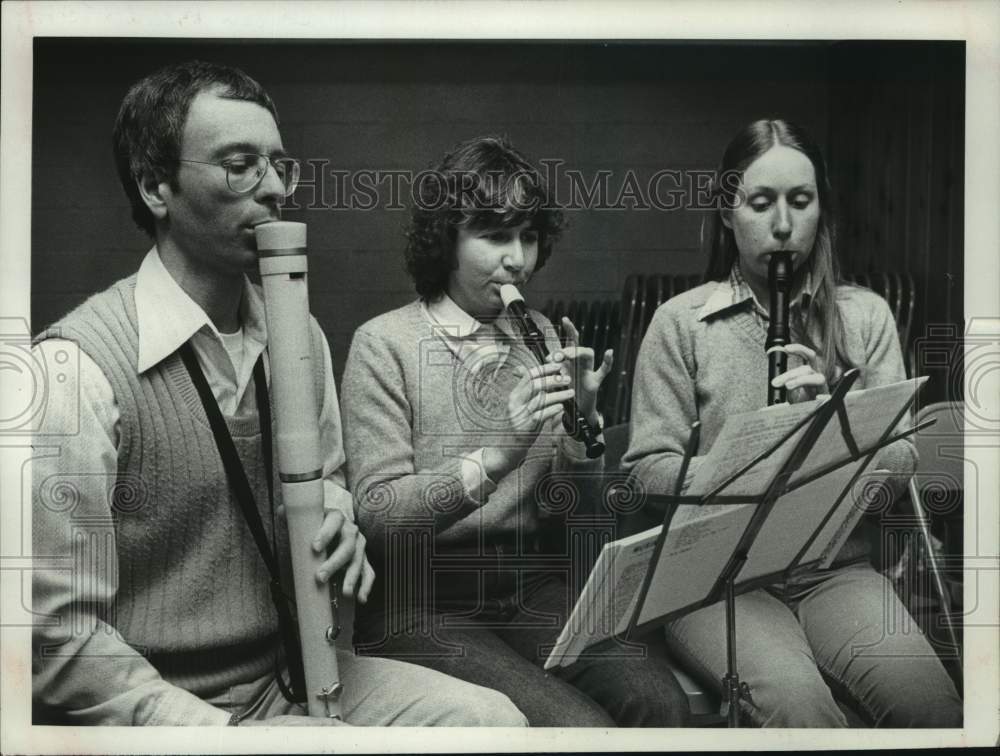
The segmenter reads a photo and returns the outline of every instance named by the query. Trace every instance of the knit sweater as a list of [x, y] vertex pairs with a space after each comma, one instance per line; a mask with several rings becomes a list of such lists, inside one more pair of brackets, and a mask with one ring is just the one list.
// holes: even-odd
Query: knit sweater
[[[204, 699], [237, 684], [258, 679], [273, 669], [278, 648], [276, 614], [269, 594], [269, 575], [231, 491], [202, 403], [177, 352], [140, 375], [137, 370], [138, 336], [134, 295], [135, 275], [97, 294], [37, 338], [63, 337], [74, 341], [99, 366], [113, 388], [121, 419], [116, 478], [108, 502], [92, 502], [55, 518], [44, 501], [45, 481], [36, 488], [35, 553], [56, 553], [67, 543], [66, 530], [89, 534], [96, 527], [108, 543], [108, 553], [100, 555], [102, 568], [77, 576], [78, 587], [70, 593], [36, 580], [36, 610], [95, 624], [91, 634], [76, 651], [71, 672], [60, 660], [39, 661], [35, 688], [43, 702], [73, 711], [131, 710], [134, 724], [180, 721], [177, 713], [187, 705], [195, 717], [208, 715], [176, 693], [178, 687]], [[245, 470], [270, 541], [272, 521], [258, 419], [227, 419], [228, 428]], [[73, 596], [74, 606], [52, 606], [55, 597]], [[287, 544], [287, 533], [279, 520], [275, 541]], [[161, 688], [147, 668], [150, 664], [169, 685]], [[288, 549], [279, 548], [287, 576]], [[115, 702], [118, 698], [139, 700], [131, 707]], [[79, 683], [101, 679], [100, 686]]]
[[[514, 368], [538, 364], [521, 342], [513, 342], [501, 369], [477, 371], [475, 365], [454, 356], [417, 301], [364, 323], [354, 335], [342, 384], [342, 413], [349, 486], [354, 494], [359, 524], [376, 551], [384, 547], [387, 529], [394, 522], [422, 521], [433, 524], [436, 545], [449, 548], [531, 537], [539, 527], [539, 493], [561, 473], [598, 471], [604, 460], [588, 460], [572, 448], [557, 418], [538, 433], [516, 434], [506, 430], [506, 402], [515, 382]], [[462, 456], [488, 446], [528, 447], [525, 459], [516, 470], [505, 476], [485, 502], [471, 500], [461, 475]], [[548, 321], [538, 313], [531, 313], [538, 324], [549, 334]], [[549, 349], [559, 348], [553, 340]]]
[[[680, 467], [691, 422], [701, 421], [700, 441], [683, 484], [688, 486], [729, 415], [766, 407], [767, 362], [764, 356], [766, 324], [754, 316], [749, 301], [702, 317], [702, 310], [716, 289], [730, 285], [726, 282], [709, 282], [672, 298], [657, 309], [640, 348], [634, 375], [632, 416], [629, 447], [621, 462], [624, 469], [632, 471], [650, 492], [672, 492]], [[843, 320], [848, 358], [862, 370], [854, 389], [868, 388], [904, 380], [905, 376], [897, 332], [887, 303], [872, 291], [844, 285], [837, 290], [837, 304]], [[908, 440], [899, 440], [879, 452], [873, 465], [905, 476], [914, 472], [916, 451]], [[856, 538], [839, 555], [840, 560], [860, 555], [864, 551]]]

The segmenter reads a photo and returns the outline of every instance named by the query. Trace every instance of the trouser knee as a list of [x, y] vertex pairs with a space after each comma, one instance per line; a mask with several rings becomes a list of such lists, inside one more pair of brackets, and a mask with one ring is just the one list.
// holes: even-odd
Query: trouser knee
[[685, 697], [683, 700], [672, 699], [665, 701], [651, 700], [647, 698], [634, 698], [622, 702], [618, 705], [609, 707], [609, 713], [619, 727], [682, 727], [686, 725], [690, 717], [690, 708]]
[[804, 685], [764, 685], [751, 688], [752, 704], [748, 705], [744, 701], [744, 709], [757, 726], [766, 727], [799, 728], [817, 727], [840, 728], [847, 725], [846, 718], [837, 705], [828, 687], [823, 683]]
[[947, 695], [935, 698], [915, 696], [910, 698], [904, 689], [898, 692], [898, 698], [883, 712], [876, 723], [878, 727], [897, 728], [937, 728], [941, 729], [958, 728], [963, 727], [963, 709], [961, 700], [955, 695]]
[[568, 681], [595, 701], [607, 712], [619, 727], [678, 727], [686, 725], [690, 717], [690, 708], [686, 695], [668, 666], [658, 660], [648, 658], [640, 660], [591, 663], [578, 669], [571, 667]]
[[463, 691], [463, 695], [450, 694], [435, 701], [441, 712], [440, 724], [448, 726], [489, 727], [528, 727], [527, 719], [506, 695], [497, 691], [469, 684], [469, 688]]

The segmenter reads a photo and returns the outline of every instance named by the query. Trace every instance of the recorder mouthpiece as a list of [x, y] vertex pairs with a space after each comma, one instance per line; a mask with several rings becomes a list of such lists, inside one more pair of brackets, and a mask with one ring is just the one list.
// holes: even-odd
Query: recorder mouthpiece
[[262, 253], [285, 250], [302, 250], [306, 248], [307, 235], [306, 230], [306, 224], [297, 222], [285, 221], [275, 221], [257, 225], [254, 229], [258, 251]]
[[505, 308], [509, 308], [512, 303], [519, 302], [523, 305], [524, 301], [523, 297], [515, 286], [511, 284], [505, 284], [500, 287], [500, 296]]

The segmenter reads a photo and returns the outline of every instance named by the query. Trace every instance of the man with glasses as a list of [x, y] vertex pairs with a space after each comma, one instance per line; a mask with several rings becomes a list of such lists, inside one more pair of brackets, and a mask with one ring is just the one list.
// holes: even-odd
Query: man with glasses
[[[57, 361], [60, 351], [79, 349], [79, 375], [51, 386], [42, 432], [58, 439], [59, 451], [34, 464], [33, 553], [73, 564], [69, 570], [38, 569], [34, 574], [33, 695], [37, 721], [111, 725], [338, 724], [335, 720], [308, 717], [286, 682], [289, 655], [300, 653], [277, 617], [281, 598], [271, 596], [272, 578], [240, 508], [245, 497], [230, 485], [231, 461], [224, 464], [208, 421], [217, 403], [268, 537], [287, 569], [283, 521], [270, 496], [266, 436], [267, 337], [261, 293], [245, 276], [257, 263], [254, 226], [277, 219], [281, 201], [295, 190], [299, 165], [285, 154], [272, 101], [260, 85], [239, 70], [196, 61], [167, 67], [134, 84], [123, 101], [114, 130], [114, 148], [119, 174], [137, 224], [156, 242], [135, 273], [88, 300], [38, 337], [39, 359]], [[407, 663], [339, 654], [345, 722], [366, 725], [524, 725], [524, 718], [503, 695]], [[325, 521], [312, 546], [318, 553], [336, 544], [316, 578], [323, 581], [344, 567], [343, 590], [364, 602], [375, 578], [354, 522], [352, 499], [345, 489], [338, 405], [327, 341], [312, 320], [316, 394], [321, 397], [320, 433], [324, 449]], [[65, 485], [73, 486], [72, 507], [66, 507]], [[207, 385], [212, 396], [199, 400], [198, 385]]]

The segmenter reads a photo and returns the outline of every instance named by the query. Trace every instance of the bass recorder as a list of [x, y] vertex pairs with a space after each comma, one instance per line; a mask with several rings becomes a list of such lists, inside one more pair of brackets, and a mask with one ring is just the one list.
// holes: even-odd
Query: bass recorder
[[335, 620], [331, 594], [332, 584], [319, 583], [314, 576], [325, 558], [310, 547], [324, 520], [323, 467], [318, 423], [319, 415], [314, 383], [315, 366], [310, 345], [310, 323], [307, 283], [306, 225], [301, 223], [277, 221], [256, 226], [255, 231], [265, 302], [271, 384], [280, 487], [287, 520], [309, 716], [341, 718], [340, 695], [342, 691], [337, 665]]

